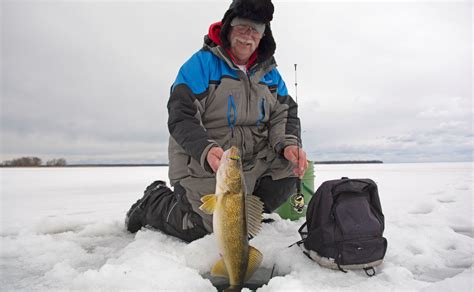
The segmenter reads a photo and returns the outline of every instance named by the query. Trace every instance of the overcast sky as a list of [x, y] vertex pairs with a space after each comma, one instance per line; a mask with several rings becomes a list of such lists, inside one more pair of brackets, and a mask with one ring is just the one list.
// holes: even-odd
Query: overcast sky
[[[217, 0], [201, 2], [71, 1], [2, 1], [1, 14], [1, 161], [23, 156], [37, 156], [45, 160], [62, 157], [70, 163], [99, 162], [152, 163], [167, 162], [167, 103], [170, 88], [181, 65], [202, 46], [203, 38], [210, 24], [221, 19], [231, 1]], [[472, 15], [473, 9], [470, 1], [442, 2], [329, 2], [274, 1], [275, 11], [272, 29], [277, 44], [276, 59], [290, 93], [294, 97], [294, 64], [298, 63], [298, 99], [302, 124], [304, 147], [311, 160], [381, 159], [385, 162], [472, 161], [474, 147], [472, 85]]]

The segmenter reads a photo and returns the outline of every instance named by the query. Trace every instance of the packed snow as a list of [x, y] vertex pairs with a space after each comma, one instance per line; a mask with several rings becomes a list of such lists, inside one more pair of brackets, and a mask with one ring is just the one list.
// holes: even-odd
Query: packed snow
[[[132, 289], [143, 290], [216, 291], [210, 281], [202, 277], [219, 257], [214, 236], [210, 235], [188, 244], [156, 231], [144, 229], [133, 235], [124, 229], [124, 216], [130, 205], [142, 196], [144, 188], [155, 179], [167, 179], [167, 167], [110, 167], [106, 168], [31, 168], [1, 169], [1, 290], [56, 290], [73, 289], [111, 291]], [[315, 186], [319, 186], [323, 181], [348, 176], [354, 178], [371, 178], [378, 184], [381, 201], [386, 220], [385, 236], [388, 241], [388, 248], [384, 263], [376, 269], [378, 274], [370, 278], [362, 271], [350, 271], [346, 274], [320, 267], [305, 256], [297, 246], [287, 247], [300, 239], [297, 231], [304, 219], [297, 221], [284, 220], [275, 214], [270, 215], [277, 221], [263, 226], [262, 232], [250, 242], [264, 254], [263, 267], [275, 268], [276, 276], [258, 291], [310, 291], [331, 290], [370, 291], [385, 290], [440, 291], [473, 291], [473, 267], [473, 163], [425, 163], [412, 164], [315, 165]]]

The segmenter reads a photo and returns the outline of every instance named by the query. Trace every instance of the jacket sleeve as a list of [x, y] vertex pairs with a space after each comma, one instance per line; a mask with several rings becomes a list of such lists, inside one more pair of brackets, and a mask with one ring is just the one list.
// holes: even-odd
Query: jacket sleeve
[[168, 109], [168, 127], [170, 134], [183, 149], [193, 158], [198, 161], [204, 169], [209, 170], [210, 168], [207, 163], [206, 156], [210, 148], [219, 145], [214, 141], [210, 140], [202, 123], [201, 116], [203, 112], [199, 99], [207, 95], [209, 75], [209, 70], [200, 57], [200, 53], [196, 53], [182, 66], [174, 83], [171, 90], [171, 95], [167, 105]]
[[276, 94], [277, 100], [270, 114], [269, 125], [269, 140], [276, 153], [280, 153], [281, 154], [284, 148], [289, 145], [301, 145], [301, 131], [300, 120], [298, 117], [298, 107], [296, 103], [288, 93], [286, 86], [278, 71], [274, 69], [269, 73], [273, 75], [272, 80], [277, 84], [277, 90]]

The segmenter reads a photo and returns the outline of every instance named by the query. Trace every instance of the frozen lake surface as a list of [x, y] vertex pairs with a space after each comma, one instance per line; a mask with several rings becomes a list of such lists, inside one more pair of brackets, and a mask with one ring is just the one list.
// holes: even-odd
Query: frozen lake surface
[[[187, 244], [159, 232], [143, 229], [136, 234], [129, 234], [123, 226], [124, 216], [131, 204], [141, 197], [146, 186], [156, 179], [167, 180], [167, 167], [113, 167], [109, 168], [30, 168], [0, 169], [1, 177], [1, 257], [0, 262], [1, 290], [58, 290], [71, 289], [113, 291], [130, 289], [145, 290], [216, 291], [209, 281], [200, 276], [208, 272], [219, 256], [213, 234]], [[304, 256], [297, 246], [286, 247], [300, 239], [297, 231], [304, 220], [294, 222], [281, 219], [275, 214], [276, 222], [264, 225], [262, 231], [251, 243], [264, 254], [263, 267], [276, 267], [277, 276], [258, 291], [308, 291], [331, 290], [366, 291], [406, 290], [421, 291], [473, 291], [474, 234], [473, 225], [473, 163], [425, 163], [411, 164], [315, 165], [315, 186], [319, 186], [323, 181], [347, 176], [353, 178], [371, 178], [378, 184], [381, 202], [386, 221], [385, 236], [389, 242], [384, 264], [377, 268], [377, 275], [369, 279], [363, 271], [351, 271], [346, 274], [322, 268]]]

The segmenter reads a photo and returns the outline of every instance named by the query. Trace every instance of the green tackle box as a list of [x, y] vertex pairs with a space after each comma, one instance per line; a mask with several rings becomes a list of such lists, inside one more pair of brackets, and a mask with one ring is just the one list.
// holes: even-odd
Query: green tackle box
[[297, 196], [297, 194], [292, 194], [284, 204], [278, 208], [275, 212], [280, 215], [280, 217], [284, 219], [297, 220], [301, 218], [306, 216], [307, 206], [310, 200], [314, 193], [314, 163], [308, 160], [308, 167], [306, 171], [304, 176], [301, 181], [301, 192], [305, 201], [301, 201], [302, 198]]

